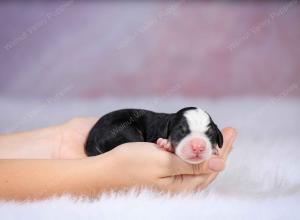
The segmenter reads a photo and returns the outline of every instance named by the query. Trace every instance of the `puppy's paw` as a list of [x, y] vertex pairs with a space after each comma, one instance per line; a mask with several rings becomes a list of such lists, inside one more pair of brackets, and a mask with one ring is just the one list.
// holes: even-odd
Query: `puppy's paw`
[[167, 139], [159, 138], [156, 143], [157, 143], [158, 147], [166, 151], [170, 152], [174, 152], [174, 151], [171, 144]]

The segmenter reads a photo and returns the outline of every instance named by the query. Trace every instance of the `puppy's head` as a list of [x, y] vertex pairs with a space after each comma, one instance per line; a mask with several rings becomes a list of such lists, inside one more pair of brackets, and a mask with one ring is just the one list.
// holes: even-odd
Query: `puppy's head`
[[188, 107], [180, 110], [176, 114], [174, 118], [171, 122], [169, 126], [169, 136], [168, 138], [174, 148], [175, 153], [181, 158], [185, 161], [189, 163], [196, 164], [200, 163], [205, 160], [209, 159], [213, 152], [213, 151], [217, 146], [221, 148], [223, 144], [223, 138], [222, 134], [207, 112], [204, 111], [199, 108], [192, 107]]

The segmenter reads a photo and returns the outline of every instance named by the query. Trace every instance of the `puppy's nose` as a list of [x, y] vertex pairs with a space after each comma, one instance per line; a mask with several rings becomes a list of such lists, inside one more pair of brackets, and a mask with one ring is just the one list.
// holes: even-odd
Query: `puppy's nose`
[[193, 153], [194, 153], [198, 154], [203, 152], [204, 150], [205, 152], [206, 144], [204, 140], [199, 138], [194, 138], [196, 139], [192, 139], [190, 142], [190, 145], [192, 149]]

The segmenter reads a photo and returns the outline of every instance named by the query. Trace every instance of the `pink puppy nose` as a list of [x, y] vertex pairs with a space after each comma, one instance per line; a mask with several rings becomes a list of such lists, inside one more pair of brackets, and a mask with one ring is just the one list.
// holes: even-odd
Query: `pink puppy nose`
[[203, 139], [195, 138], [196, 139], [192, 139], [190, 142], [190, 145], [194, 153], [200, 153], [204, 151], [206, 147], [206, 144], [204, 140]]

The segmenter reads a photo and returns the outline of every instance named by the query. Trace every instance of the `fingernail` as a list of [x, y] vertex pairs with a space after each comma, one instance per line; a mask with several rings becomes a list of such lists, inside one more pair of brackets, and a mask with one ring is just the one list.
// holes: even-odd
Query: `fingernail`
[[219, 171], [223, 170], [224, 166], [224, 163], [222, 159], [218, 158], [213, 158], [209, 160], [208, 163], [208, 168], [213, 171]]

